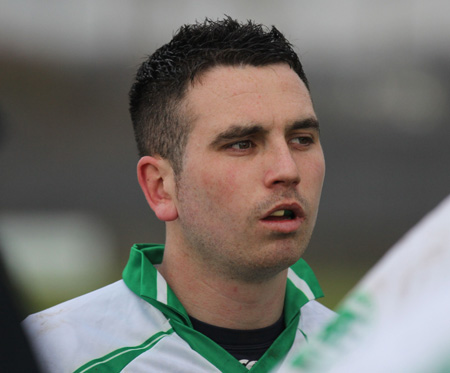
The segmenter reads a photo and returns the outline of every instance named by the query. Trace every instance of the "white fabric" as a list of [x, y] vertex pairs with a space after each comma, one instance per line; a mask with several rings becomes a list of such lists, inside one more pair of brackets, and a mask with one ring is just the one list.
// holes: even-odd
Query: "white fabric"
[[320, 334], [302, 351], [298, 351], [289, 368], [283, 369], [284, 372], [380, 373], [396, 373], [400, 372], [417, 373], [438, 373], [450, 372], [450, 299], [449, 295], [450, 283], [450, 196], [442, 204], [425, 218], [388, 252], [385, 256], [364, 278], [349, 295], [338, 311], [340, 315], [334, 322], [325, 326]]
[[[22, 324], [31, 340], [37, 356], [45, 372], [56, 373], [72, 372], [91, 360], [104, 356], [123, 347], [139, 346], [158, 332], [172, 330], [169, 322], [161, 312], [129, 290], [121, 280], [113, 284], [28, 317]], [[219, 370], [194, 350], [179, 336], [174, 332], [169, 335], [161, 337], [151, 349], [138, 356], [124, 368], [122, 372], [218, 372]], [[298, 329], [294, 345], [296, 349], [306, 342], [303, 334], [318, 328], [326, 320], [335, 314], [315, 301], [311, 301], [301, 308], [301, 325], [304, 329], [303, 333]]]
[[36, 314], [31, 315], [24, 320], [23, 326], [30, 339], [37, 358], [41, 361], [45, 372], [72, 372], [90, 360], [103, 356], [124, 346], [137, 346], [147, 340], [149, 336], [161, 331], [167, 330], [171, 326], [161, 312], [131, 292], [121, 280], [105, 287], [63, 303]]

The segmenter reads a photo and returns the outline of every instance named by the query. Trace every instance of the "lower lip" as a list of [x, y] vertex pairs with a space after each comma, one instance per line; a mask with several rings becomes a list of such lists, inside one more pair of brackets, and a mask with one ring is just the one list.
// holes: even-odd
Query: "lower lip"
[[292, 233], [298, 230], [304, 221], [304, 218], [296, 217], [295, 219], [281, 220], [260, 220], [260, 222], [265, 228], [275, 232], [284, 233]]

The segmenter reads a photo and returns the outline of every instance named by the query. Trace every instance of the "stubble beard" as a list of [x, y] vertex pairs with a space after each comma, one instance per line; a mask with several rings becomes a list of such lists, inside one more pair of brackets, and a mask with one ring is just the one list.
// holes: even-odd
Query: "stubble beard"
[[183, 228], [186, 233], [185, 237], [189, 247], [190, 256], [196, 265], [203, 270], [220, 277], [225, 280], [231, 280], [244, 283], [260, 283], [268, 281], [297, 262], [306, 250], [308, 244], [310, 240], [311, 234], [305, 236], [303, 235], [299, 241], [297, 234], [270, 233], [264, 243], [266, 251], [252, 252], [247, 249], [252, 245], [239, 245], [223, 242], [212, 235], [199, 234], [198, 230], [192, 228], [192, 224]]
[[[298, 261], [305, 251], [310, 240], [315, 222], [315, 216], [309, 216], [302, 225], [300, 231], [290, 233], [268, 232], [262, 241], [263, 248], [255, 247], [250, 234], [241, 239], [227, 239], [235, 233], [225, 225], [208, 229], [198, 218], [195, 213], [189, 213], [185, 216], [180, 216], [179, 221], [190, 258], [196, 266], [202, 270], [220, 277], [225, 280], [232, 280], [244, 283], [261, 283], [269, 280]], [[301, 198], [295, 189], [269, 198], [252, 209], [247, 219], [248, 226], [252, 227], [267, 210], [283, 199], [292, 199], [298, 201], [306, 211], [309, 211], [307, 201]], [[180, 178], [177, 187], [178, 201], [183, 204], [190, 194], [186, 195]], [[254, 240], [261, 240], [259, 236]]]

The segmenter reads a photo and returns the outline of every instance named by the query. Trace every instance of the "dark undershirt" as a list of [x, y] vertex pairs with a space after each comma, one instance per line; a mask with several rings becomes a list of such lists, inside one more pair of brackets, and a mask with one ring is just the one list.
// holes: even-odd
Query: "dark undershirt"
[[264, 328], [252, 330], [240, 330], [223, 328], [208, 324], [191, 317], [190, 318], [193, 325], [194, 329], [207, 336], [223, 348], [238, 360], [249, 368], [258, 360], [259, 360], [266, 351], [285, 328], [284, 317], [283, 313], [281, 317], [277, 322], [270, 326]]

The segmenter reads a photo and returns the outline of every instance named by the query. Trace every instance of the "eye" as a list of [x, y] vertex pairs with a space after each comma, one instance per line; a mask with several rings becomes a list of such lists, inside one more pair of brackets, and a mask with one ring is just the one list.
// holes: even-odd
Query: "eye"
[[314, 143], [314, 141], [312, 137], [308, 136], [299, 136], [290, 140], [291, 143], [302, 146], [308, 146]]
[[255, 146], [254, 145], [251, 140], [243, 140], [236, 142], [229, 145], [228, 148], [236, 150], [246, 150], [251, 148]]

